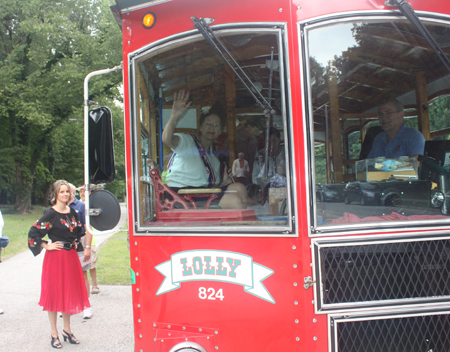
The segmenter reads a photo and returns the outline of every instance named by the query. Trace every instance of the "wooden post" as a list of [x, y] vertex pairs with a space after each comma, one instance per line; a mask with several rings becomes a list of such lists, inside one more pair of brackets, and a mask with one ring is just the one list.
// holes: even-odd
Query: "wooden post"
[[[148, 144], [144, 147], [148, 147], [149, 153], [148, 158], [150, 158], [154, 149], [150, 144], [150, 132], [149, 109], [149, 99], [146, 85], [139, 67], [138, 66], [137, 75], [138, 90], [137, 109], [138, 114], [136, 123], [137, 127], [138, 145], [140, 158], [143, 158], [141, 151], [143, 147], [143, 142]], [[148, 203], [147, 200], [149, 196], [146, 192], [146, 186], [141, 177], [144, 176], [144, 172], [142, 162], [138, 161], [139, 168], [140, 190], [139, 209], [141, 221], [144, 221], [146, 214], [145, 210]], [[142, 129], [144, 129], [144, 133], [147, 137], [147, 140], [142, 138]]]
[[331, 136], [332, 160], [334, 171], [334, 179], [335, 183], [339, 183], [343, 182], [343, 157], [342, 153], [341, 132], [340, 120], [339, 107], [338, 95], [337, 78], [335, 72], [332, 70], [328, 70], [328, 84], [330, 107], [330, 114]]
[[423, 135], [426, 140], [430, 140], [430, 128], [429, 117], [428, 100], [427, 83], [425, 75], [422, 71], [416, 75], [416, 97], [418, 117], [418, 126], [419, 130]]
[[227, 121], [227, 129], [229, 145], [229, 164], [232, 165], [236, 157], [236, 119], [235, 108], [236, 92], [235, 75], [230, 68], [226, 64], [225, 69], [225, 83], [226, 105]]

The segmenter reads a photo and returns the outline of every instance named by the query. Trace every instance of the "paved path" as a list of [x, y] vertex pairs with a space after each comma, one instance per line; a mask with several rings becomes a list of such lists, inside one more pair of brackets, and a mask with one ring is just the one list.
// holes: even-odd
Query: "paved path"
[[[4, 314], [0, 315], [0, 352], [55, 351], [50, 345], [50, 327], [47, 312], [43, 312], [38, 304], [40, 292], [40, 280], [44, 252], [35, 258], [29, 250], [6, 260], [0, 264], [0, 307], [4, 310]], [[81, 345], [72, 345], [68, 342], [62, 342], [63, 346], [62, 351], [91, 352], [111, 351], [116, 352], [130, 352], [134, 351], [131, 290], [131, 286], [118, 286], [100, 285], [100, 294], [90, 296], [93, 309], [93, 317], [89, 320], [82, 319], [82, 314], [72, 316], [72, 329], [76, 337], [81, 341]], [[122, 216], [117, 229], [121, 229], [126, 221], [126, 207], [122, 205]], [[97, 245], [100, 246], [110, 236], [97, 236]], [[58, 325], [61, 340], [61, 332], [63, 327], [62, 318], [58, 318]]]

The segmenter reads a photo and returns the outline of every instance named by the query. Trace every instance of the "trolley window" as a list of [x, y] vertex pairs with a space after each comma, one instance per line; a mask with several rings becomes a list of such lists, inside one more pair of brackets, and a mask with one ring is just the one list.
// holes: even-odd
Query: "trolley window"
[[[133, 115], [135, 151], [134, 168], [138, 207], [138, 228], [145, 231], [161, 228], [171, 232], [177, 229], [183, 233], [209, 231], [214, 228], [227, 234], [246, 232], [267, 233], [290, 233], [291, 203], [289, 193], [291, 172], [287, 156], [288, 144], [287, 135], [283, 70], [282, 31], [273, 29], [222, 30], [214, 32], [233, 58], [228, 59], [236, 70], [241, 69], [252, 83], [248, 90], [217, 51], [198, 34], [174, 39], [151, 49], [135, 58], [133, 62], [135, 90]], [[253, 95], [261, 94], [271, 104], [274, 113], [268, 118], [256, 103]]]
[[[437, 97], [447, 95], [450, 87], [450, 75], [433, 50], [417, 31], [407, 20], [395, 17], [372, 19], [361, 19], [304, 26], [306, 42], [309, 95], [309, 123], [311, 135], [311, 154], [313, 173], [311, 196], [314, 200], [313, 222], [317, 228], [328, 226], [346, 226], [350, 224], [381, 224], [385, 222], [402, 221], [441, 222], [448, 219], [450, 200], [450, 141], [440, 133], [448, 127], [441, 117], [445, 114], [447, 98], [429, 110], [429, 103]], [[424, 22], [428, 30], [445, 52], [450, 56], [450, 26], [447, 22]], [[441, 141], [432, 141], [439, 134]]]

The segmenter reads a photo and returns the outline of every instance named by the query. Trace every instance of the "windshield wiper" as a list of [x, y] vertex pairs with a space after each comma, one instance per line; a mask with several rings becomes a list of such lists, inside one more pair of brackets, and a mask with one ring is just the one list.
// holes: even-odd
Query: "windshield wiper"
[[432, 36], [418, 17], [413, 9], [409, 3], [405, 0], [386, 0], [385, 3], [386, 6], [397, 7], [400, 11], [410, 22], [419, 32], [432, 48], [440, 59], [450, 73], [450, 60], [442, 49]]
[[[269, 153], [269, 133], [271, 122], [271, 116], [276, 113], [270, 104], [272, 92], [273, 64], [274, 48], [271, 48], [271, 58], [269, 84], [269, 102], [266, 100], [251, 80], [245, 73], [240, 66], [221, 42], [215, 35], [207, 22], [212, 23], [212, 19], [197, 18], [193, 16], [191, 19], [196, 27], [204, 37], [210, 45], [214, 48], [235, 74], [255, 100], [257, 104], [261, 107], [266, 118], [265, 154], [264, 175], [266, 179], [268, 175]], [[224, 52], [231, 59], [229, 60], [225, 57]], [[236, 66], [237, 70], [232, 66], [231, 61]], [[257, 97], [254, 93], [255, 91], [258, 96]]]
[[[205, 38], [209, 44], [213, 47], [228, 65], [243, 84], [245, 87], [255, 100], [258, 105], [262, 108], [265, 115], [273, 115], [275, 113], [270, 104], [262, 95], [258, 89], [242, 69], [218, 38], [217, 38], [207, 22], [213, 23], [210, 19], [206, 19], [202, 18], [198, 19], [194, 15], [191, 19], [196, 27]], [[228, 60], [225, 56], [224, 52], [229, 58]], [[255, 91], [258, 96], [257, 97], [254, 93]], [[234, 68], [231, 62], [232, 62], [235, 66]]]

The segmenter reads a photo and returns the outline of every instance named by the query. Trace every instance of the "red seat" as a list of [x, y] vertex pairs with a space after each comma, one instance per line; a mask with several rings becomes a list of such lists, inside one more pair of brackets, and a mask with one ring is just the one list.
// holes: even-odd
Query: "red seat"
[[[155, 210], [157, 221], [197, 221], [206, 220], [229, 221], [236, 221], [255, 220], [256, 216], [253, 209], [243, 209], [241, 210], [229, 209], [224, 210], [220, 209], [209, 210], [211, 202], [219, 197], [219, 193], [223, 192], [220, 188], [200, 189], [183, 189], [176, 193], [170, 187], [163, 183], [157, 168], [150, 169], [150, 177], [152, 178], [155, 191]], [[208, 198], [204, 209], [198, 209], [197, 205], [193, 198]], [[183, 209], [174, 208], [176, 204], [180, 205]], [[167, 194], [172, 198], [171, 200], [164, 196]]]
[[215, 225], [220, 225], [221, 222], [231, 222], [254, 221], [256, 220], [256, 215], [254, 209], [197, 209], [195, 210], [191, 209], [187, 210], [183, 209], [178, 209], [174, 210], [170, 210], [157, 213], [157, 220], [167, 222], [182, 222], [186, 224], [193, 222], [200, 222], [205, 226], [212, 225], [216, 222], [219, 222]]
[[[191, 209], [188, 204], [189, 201], [193, 209], [199, 209], [193, 198], [208, 198], [204, 209], [209, 209], [211, 202], [219, 197], [219, 193], [223, 192], [220, 188], [202, 189], [198, 189], [180, 190], [180, 194], [173, 191], [170, 187], [163, 183], [161, 178], [157, 169], [150, 169], [150, 177], [152, 178], [155, 189], [156, 202], [155, 209], [157, 213], [158, 213], [164, 210], [171, 210], [175, 209], [174, 205], [177, 204], [181, 205], [185, 209]], [[163, 197], [166, 193], [172, 197], [172, 200]]]

